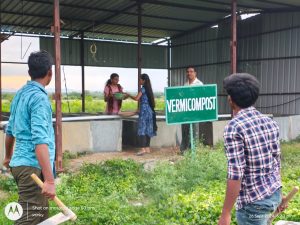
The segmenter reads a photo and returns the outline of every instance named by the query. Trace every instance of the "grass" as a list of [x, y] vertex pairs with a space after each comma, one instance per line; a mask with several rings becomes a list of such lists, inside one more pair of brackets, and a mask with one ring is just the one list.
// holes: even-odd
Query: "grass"
[[[144, 225], [192, 225], [201, 224], [205, 225], [216, 224], [220, 214], [225, 193], [226, 177], [226, 160], [221, 143], [213, 150], [203, 146], [198, 147], [197, 153], [194, 159], [188, 154], [182, 160], [175, 163], [166, 162], [160, 163], [151, 171], [145, 171], [142, 165], [130, 160], [112, 160], [96, 164], [87, 164], [82, 167], [78, 174], [66, 174], [62, 176], [62, 182], [57, 188], [58, 196], [77, 213], [78, 219], [75, 224]], [[282, 172], [283, 190], [285, 194], [295, 185], [300, 185], [300, 143], [282, 143]], [[300, 194], [298, 194], [289, 205], [289, 207], [279, 218], [292, 221], [300, 221]], [[16, 188], [11, 179], [0, 180], [0, 188], [9, 193], [9, 198], [0, 202], [1, 209], [9, 202], [17, 200]], [[0, 215], [0, 224], [13, 224]], [[58, 212], [55, 208], [50, 210], [52, 215]], [[234, 213], [232, 224], [236, 224]]]

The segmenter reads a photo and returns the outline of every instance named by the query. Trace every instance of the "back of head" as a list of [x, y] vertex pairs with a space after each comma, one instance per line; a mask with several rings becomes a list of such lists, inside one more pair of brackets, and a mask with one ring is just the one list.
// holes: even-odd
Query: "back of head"
[[251, 106], [254, 105], [259, 95], [259, 87], [260, 85], [257, 79], [253, 76], [247, 73], [237, 73], [229, 76], [225, 78], [223, 82], [224, 88], [229, 96], [230, 96], [232, 100], [238, 107], [242, 108], [246, 108]]
[[35, 52], [32, 52], [29, 57], [28, 60], [29, 74], [32, 79], [33, 80], [40, 79], [44, 78], [47, 74], [50, 69], [51, 71], [51, 68], [53, 64], [53, 59], [51, 55], [48, 52], [44, 51], [39, 51]]
[[150, 78], [149, 78], [148, 74], [143, 73], [143, 75], [142, 73], [140, 78], [146, 82], [144, 83], [146, 83], [150, 82]]
[[140, 78], [145, 81], [144, 85], [143, 85], [146, 91], [147, 96], [149, 100], [150, 107], [154, 110], [155, 106], [154, 94], [153, 93], [151, 82], [149, 77], [148, 74], [142, 73], [144, 74], [141, 74]]

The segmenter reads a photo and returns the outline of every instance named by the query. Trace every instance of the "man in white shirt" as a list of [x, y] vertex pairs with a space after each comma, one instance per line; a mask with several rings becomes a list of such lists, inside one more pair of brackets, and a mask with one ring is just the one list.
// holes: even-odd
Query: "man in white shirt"
[[[187, 81], [184, 85], [184, 86], [199, 85], [203, 85], [203, 82], [198, 79], [197, 77], [197, 73], [194, 67], [193, 66], [189, 66], [186, 70]], [[180, 148], [181, 153], [184, 153], [184, 151], [191, 147], [190, 140], [189, 128], [189, 124], [183, 124], [182, 127], [182, 139], [181, 143]], [[196, 135], [194, 135], [198, 133], [196, 130], [197, 127], [195, 123], [193, 125], [194, 138], [198, 136]]]
[[183, 85], [185, 86], [196, 85], [203, 85], [203, 82], [198, 79], [197, 77], [197, 73], [194, 67], [190, 66], [186, 69], [187, 82]]

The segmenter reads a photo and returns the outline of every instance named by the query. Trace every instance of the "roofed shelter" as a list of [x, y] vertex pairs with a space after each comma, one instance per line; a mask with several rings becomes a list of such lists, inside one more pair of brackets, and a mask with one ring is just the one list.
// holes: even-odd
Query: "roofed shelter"
[[[35, 35], [40, 36], [41, 48], [46, 49], [53, 53], [55, 57], [56, 103], [56, 142], [58, 161], [57, 167], [61, 167], [62, 150], [61, 145], [61, 102], [60, 65], [80, 65], [82, 69], [82, 111], [85, 111], [84, 96], [85, 91], [84, 80], [84, 66], [88, 65], [97, 66], [110, 66], [137, 67], [139, 76], [142, 67], [168, 69], [169, 73], [168, 80], [170, 86], [183, 84], [185, 77], [185, 68], [189, 65], [195, 66], [201, 79], [206, 83], [217, 83], [219, 90], [220, 113], [228, 113], [226, 98], [221, 86], [224, 76], [237, 71], [243, 71], [255, 74], [262, 83], [262, 97], [258, 104], [264, 112], [275, 112], [279, 114], [300, 114], [300, 104], [298, 100], [300, 95], [300, 79], [298, 73], [300, 51], [298, 43], [300, 8], [300, 2], [295, 0], [287, 0], [283, 3], [279, 0], [163, 0], [116, 0], [112, 1], [98, 0], [80, 1], [76, 0], [1, 0], [0, 9], [1, 41], [11, 35]], [[241, 20], [243, 14], [254, 13], [260, 14], [247, 20]], [[67, 52], [71, 49], [73, 53]]]

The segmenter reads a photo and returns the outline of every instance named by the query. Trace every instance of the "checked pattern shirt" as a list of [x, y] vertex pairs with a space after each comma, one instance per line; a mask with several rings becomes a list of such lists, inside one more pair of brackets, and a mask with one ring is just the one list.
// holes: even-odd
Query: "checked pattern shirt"
[[262, 114], [253, 107], [240, 110], [238, 114], [226, 125], [224, 133], [225, 151], [228, 163], [227, 179], [234, 180], [241, 180], [241, 189], [238, 197], [236, 206], [237, 210], [248, 204], [258, 200], [261, 200], [273, 194], [278, 189], [281, 187], [280, 167], [280, 155], [279, 128], [277, 123], [270, 118]]

